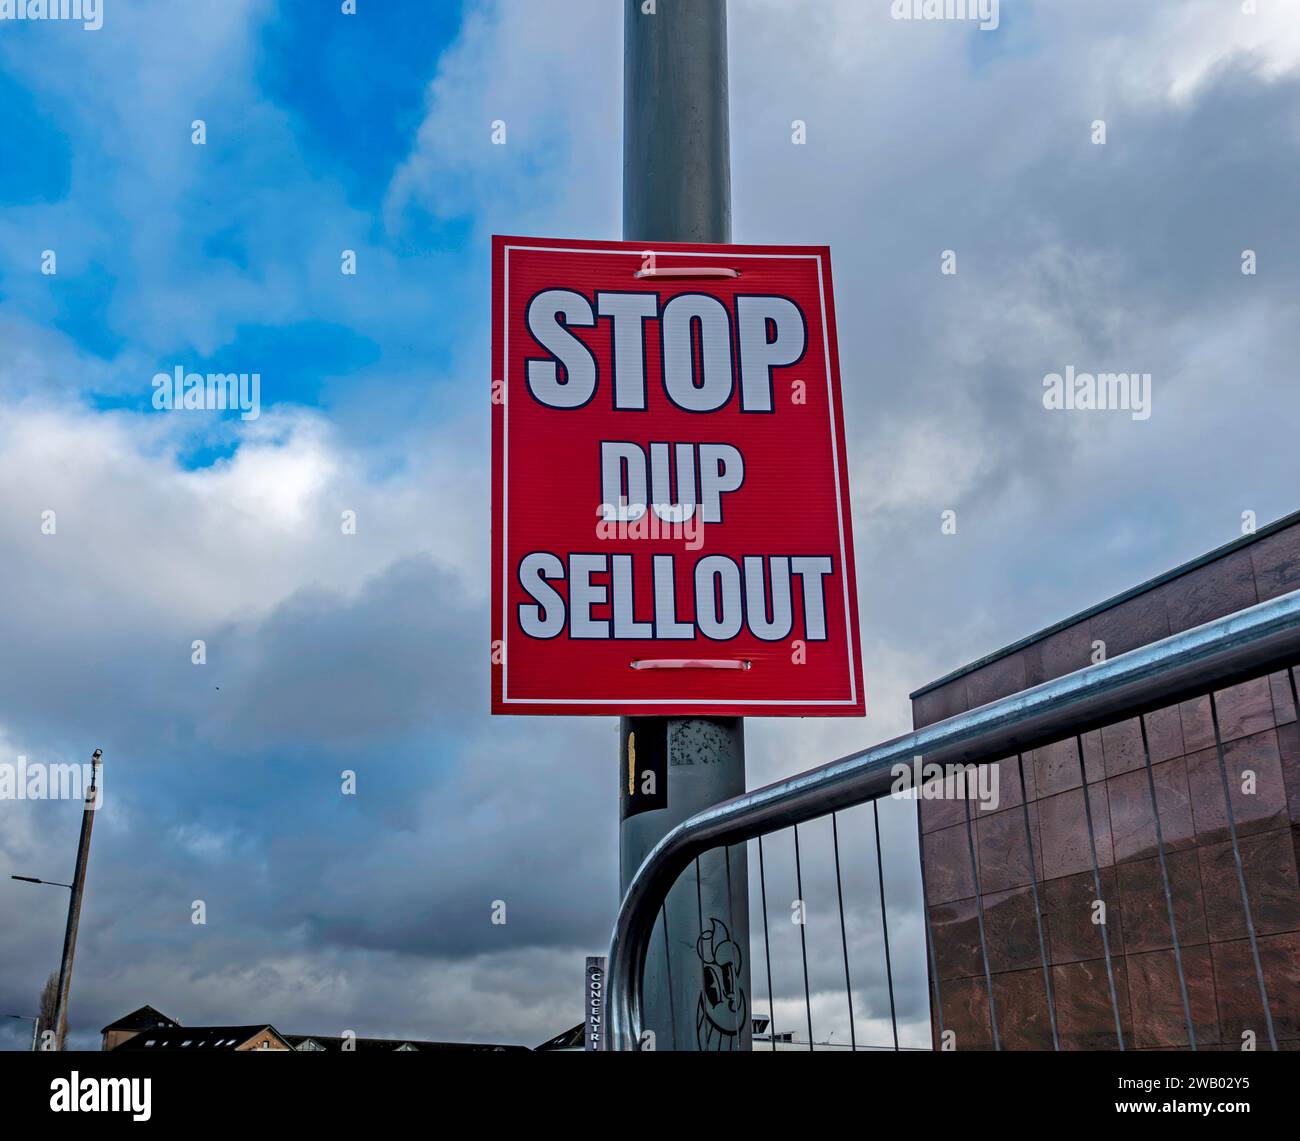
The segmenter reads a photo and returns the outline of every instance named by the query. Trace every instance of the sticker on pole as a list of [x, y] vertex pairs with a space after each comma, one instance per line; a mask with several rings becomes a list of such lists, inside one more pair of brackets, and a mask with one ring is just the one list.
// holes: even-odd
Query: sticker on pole
[[829, 252], [825, 247], [727, 246], [498, 238], [493, 238], [492, 531], [492, 708], [494, 713], [774, 716], [864, 714], [849, 498]]

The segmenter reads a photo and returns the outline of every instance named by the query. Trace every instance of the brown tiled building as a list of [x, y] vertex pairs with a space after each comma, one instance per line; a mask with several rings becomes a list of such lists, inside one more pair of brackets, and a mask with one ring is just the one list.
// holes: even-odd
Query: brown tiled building
[[[957, 799], [921, 800], [919, 817], [932, 968], [932, 1023], [935, 1045], [966, 1049], [992, 1049], [995, 1024], [1002, 1049], [1053, 1049], [1052, 1013], [1060, 1049], [1117, 1049], [1188, 1048], [1187, 1008], [1198, 1049], [1270, 1049], [1264, 995], [1279, 1049], [1300, 1049], [1300, 740], [1292, 670], [1220, 691], [1197, 699], [998, 762], [999, 799], [988, 807]], [[940, 679], [912, 695], [914, 725], [919, 728], [1073, 671], [1274, 597], [1300, 589], [1300, 519], [1300, 512]], [[1238, 850], [1224, 806], [1227, 779]], [[982, 911], [987, 962], [978, 933]]]

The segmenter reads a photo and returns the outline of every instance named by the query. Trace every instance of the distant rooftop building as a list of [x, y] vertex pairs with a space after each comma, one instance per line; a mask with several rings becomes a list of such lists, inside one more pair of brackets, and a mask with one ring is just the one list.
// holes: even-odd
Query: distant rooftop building
[[580, 1023], [574, 1027], [558, 1035], [536, 1047], [538, 1052], [569, 1051], [578, 1051], [585, 1050], [585, 1023]]
[[507, 1052], [528, 1051], [528, 1047], [516, 1045], [438, 1042], [412, 1039], [393, 1039], [314, 1035], [284, 1035], [267, 1023], [235, 1026], [184, 1027], [148, 1004], [103, 1028], [103, 1050], [200, 1052], [266, 1050], [317, 1052], [353, 1050], [372, 1052], [478, 1051]]
[[761, 1043], [791, 1043], [795, 1041], [793, 1031], [769, 1032], [771, 1020], [769, 1016], [754, 1015], [751, 1019], [753, 1049], [758, 1049]]
[[179, 1024], [151, 1006], [147, 1004], [102, 1028], [102, 1049], [106, 1051], [114, 1049], [141, 1032], [147, 1030], [176, 1028]]
[[240, 1026], [179, 1027], [141, 1031], [117, 1046], [117, 1050], [130, 1052], [143, 1051], [159, 1052], [164, 1051], [219, 1052], [262, 1050], [288, 1051], [295, 1048], [269, 1024]]
[[400, 1052], [455, 1051], [496, 1052], [529, 1052], [529, 1047], [518, 1045], [455, 1043], [409, 1039], [393, 1039], [354, 1037], [349, 1038], [314, 1035], [284, 1035], [292, 1049], [309, 1052], [322, 1051], [344, 1052], [346, 1042], [352, 1044], [345, 1048], [369, 1052], [381, 1051]]

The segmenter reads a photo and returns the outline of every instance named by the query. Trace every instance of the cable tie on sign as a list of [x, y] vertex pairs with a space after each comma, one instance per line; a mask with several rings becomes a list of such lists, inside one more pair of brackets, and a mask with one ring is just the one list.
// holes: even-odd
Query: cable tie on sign
[[748, 670], [753, 666], [749, 660], [727, 659], [637, 659], [630, 663], [632, 669], [711, 669]]
[[722, 267], [696, 267], [662, 268], [643, 269], [635, 272], [634, 277], [638, 279], [655, 278], [737, 278], [741, 276], [738, 270]]

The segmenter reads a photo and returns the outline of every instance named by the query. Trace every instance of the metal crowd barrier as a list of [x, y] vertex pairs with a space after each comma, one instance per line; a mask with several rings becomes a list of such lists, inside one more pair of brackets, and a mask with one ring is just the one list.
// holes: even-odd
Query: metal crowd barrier
[[[611, 1049], [641, 1049], [643, 972], [653, 931], [667, 894], [681, 874], [705, 852], [758, 838], [760, 879], [763, 875], [762, 838], [781, 829], [795, 828], [796, 872], [802, 893], [802, 872], [798, 864], [798, 825], [831, 815], [857, 805], [876, 801], [890, 792], [897, 764], [979, 765], [1001, 760], [1180, 702], [1209, 695], [1213, 714], [1214, 692], [1285, 668], [1296, 700], [1295, 664], [1300, 662], [1300, 591], [1232, 614], [724, 802], [687, 819], [666, 835], [644, 860], [622, 901], [610, 945], [607, 999]], [[1252, 953], [1271, 1046], [1276, 1044], [1229, 798], [1227, 816]], [[994, 1048], [1001, 1048], [980, 905], [980, 939]], [[1110, 948], [1104, 927], [1102, 933], [1118, 1048], [1125, 1048]], [[1176, 957], [1179, 951], [1164, 845], [1159, 841], [1160, 861]], [[1043, 966], [1053, 1045], [1060, 1048], [1045, 948]], [[1180, 956], [1177, 975], [1192, 1047], [1195, 1037]], [[942, 1028], [942, 1005], [931, 937], [931, 982]], [[813, 1045], [805, 943], [804, 984], [810, 1049]], [[877, 818], [876, 850], [883, 917], [884, 899]], [[841, 892], [840, 907], [847, 983], [848, 957]], [[1034, 902], [1042, 944], [1042, 918], [1034, 879]], [[1226, 798], [1229, 791], [1220, 740], [1219, 755]], [[839, 845], [835, 831], [836, 879], [839, 888]], [[898, 1048], [897, 1018], [893, 1015], [894, 1049]], [[894, 1004], [892, 969], [889, 977], [891, 1012]], [[888, 930], [886, 926], [885, 961], [889, 970]], [[1093, 874], [1098, 873], [1094, 841]]]

